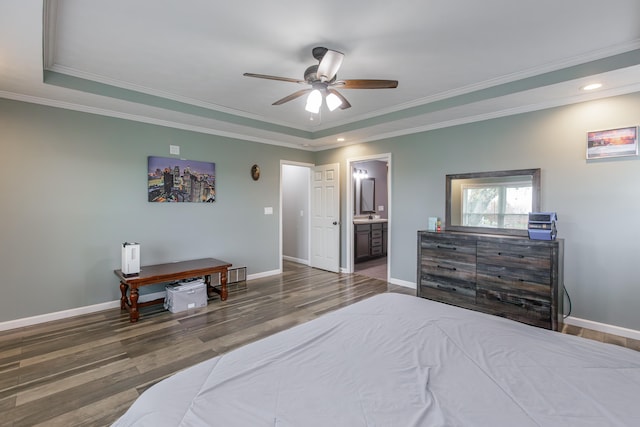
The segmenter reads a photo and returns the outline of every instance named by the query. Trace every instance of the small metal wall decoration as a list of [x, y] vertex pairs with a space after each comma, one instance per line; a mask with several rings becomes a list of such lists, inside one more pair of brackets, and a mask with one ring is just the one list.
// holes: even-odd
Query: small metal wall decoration
[[251, 175], [253, 180], [256, 181], [260, 178], [260, 167], [256, 164], [254, 164], [251, 168]]

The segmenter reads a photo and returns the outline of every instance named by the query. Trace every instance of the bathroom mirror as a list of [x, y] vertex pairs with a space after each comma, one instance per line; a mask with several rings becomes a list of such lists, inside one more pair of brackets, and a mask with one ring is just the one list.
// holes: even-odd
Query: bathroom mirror
[[528, 213], [540, 211], [540, 169], [515, 170], [471, 173], [446, 175], [446, 197], [445, 230], [496, 234], [519, 235], [527, 236]]
[[365, 178], [360, 181], [360, 214], [375, 213], [375, 178]]

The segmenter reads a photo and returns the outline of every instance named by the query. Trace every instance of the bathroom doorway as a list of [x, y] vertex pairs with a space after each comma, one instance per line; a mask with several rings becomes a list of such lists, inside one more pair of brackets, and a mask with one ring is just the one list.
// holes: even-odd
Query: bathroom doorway
[[348, 271], [369, 277], [380, 279], [388, 282], [390, 278], [390, 265], [391, 253], [390, 249], [391, 221], [391, 187], [390, 183], [391, 171], [391, 154], [386, 154], [347, 159], [347, 167], [349, 181], [347, 201], [349, 216], [347, 238], [347, 265]]

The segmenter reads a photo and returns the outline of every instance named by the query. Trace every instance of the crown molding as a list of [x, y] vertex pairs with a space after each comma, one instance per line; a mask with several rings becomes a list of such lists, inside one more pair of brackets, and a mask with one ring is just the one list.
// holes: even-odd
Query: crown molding
[[4, 98], [13, 100], [58, 108], [121, 119], [189, 131], [235, 139], [304, 150], [307, 148], [302, 145], [305, 141], [299, 144], [291, 143], [287, 143], [274, 139], [258, 137], [235, 132], [224, 131], [202, 126], [190, 125], [179, 122], [154, 118], [148, 116], [125, 113], [108, 109], [94, 107], [62, 101], [4, 91], [0, 91], [0, 98]]

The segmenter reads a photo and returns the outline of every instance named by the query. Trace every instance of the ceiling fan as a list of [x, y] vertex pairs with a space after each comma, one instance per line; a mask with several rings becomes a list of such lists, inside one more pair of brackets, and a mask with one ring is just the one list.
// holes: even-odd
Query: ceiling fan
[[280, 105], [309, 93], [305, 109], [310, 112], [318, 114], [324, 99], [331, 112], [337, 108], [346, 109], [352, 106], [343, 95], [338, 92], [335, 88], [348, 89], [374, 89], [395, 88], [399, 85], [397, 80], [373, 80], [369, 79], [337, 80], [337, 73], [342, 63], [344, 57], [343, 53], [323, 47], [316, 47], [312, 49], [312, 56], [320, 62], [316, 65], [312, 65], [305, 70], [304, 80], [253, 73], [243, 73], [244, 76], [304, 84], [310, 85], [312, 87], [297, 91], [273, 103], [272, 105]]

